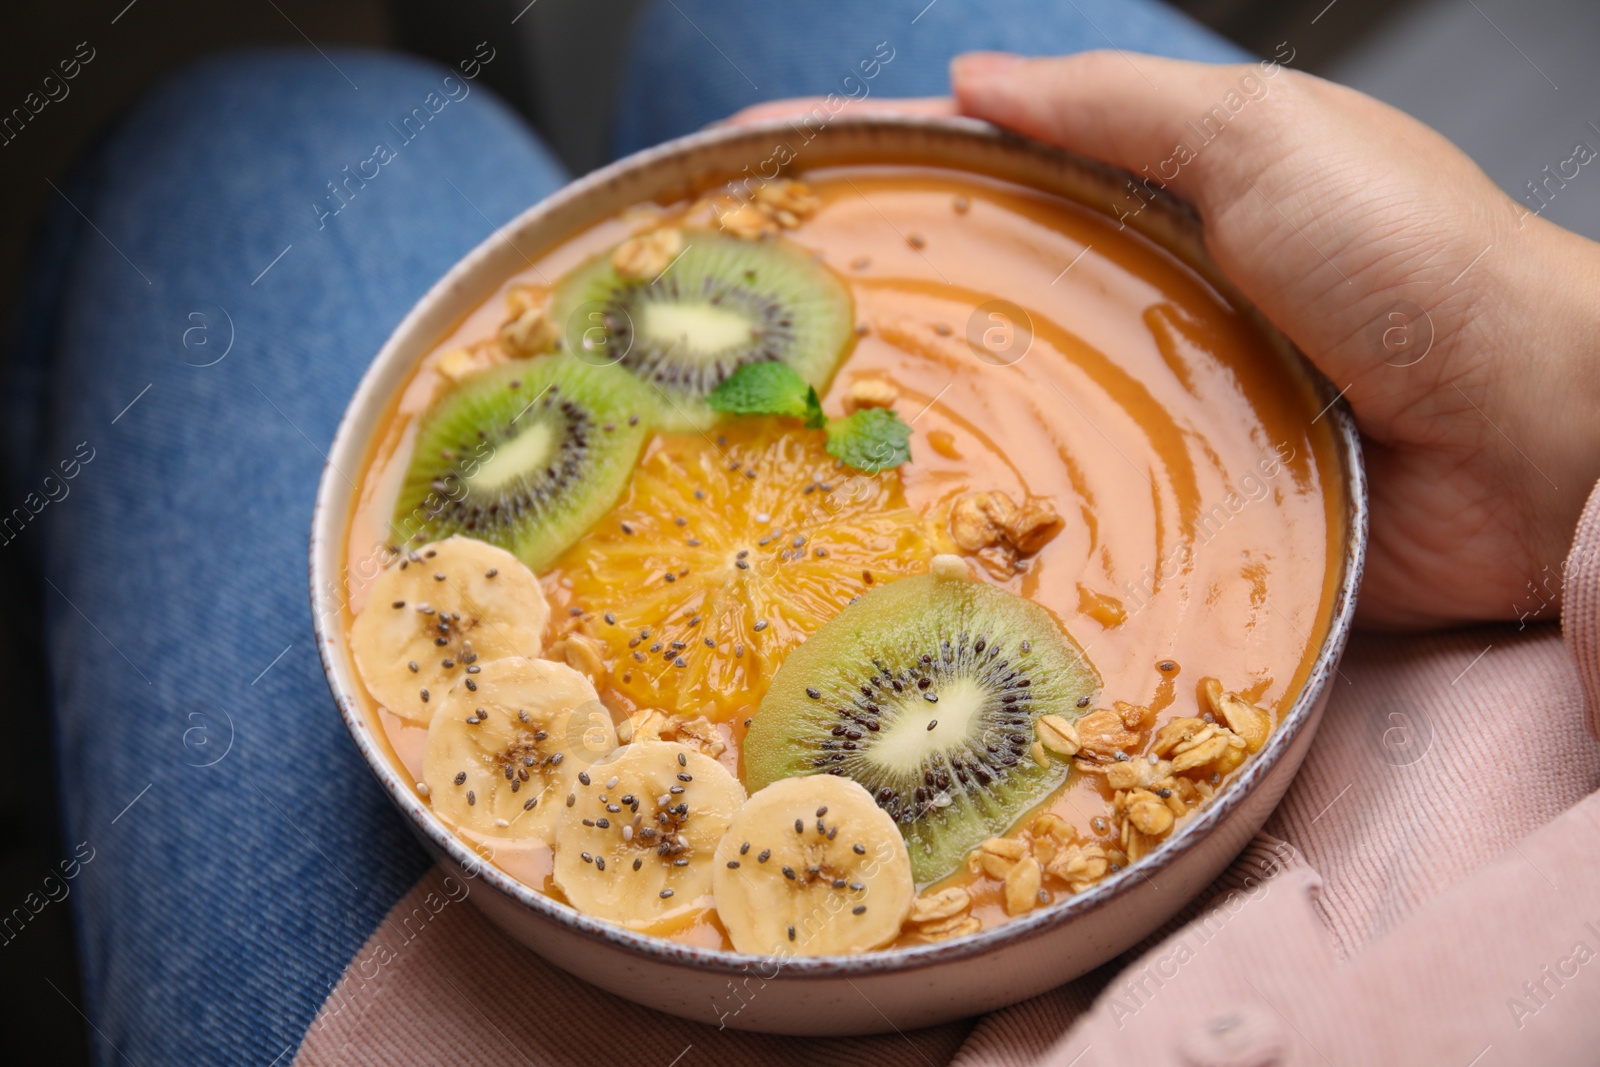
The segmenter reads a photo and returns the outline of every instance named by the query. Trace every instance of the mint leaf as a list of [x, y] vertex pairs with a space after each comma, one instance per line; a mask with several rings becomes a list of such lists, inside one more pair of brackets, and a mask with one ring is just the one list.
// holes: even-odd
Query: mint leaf
[[845, 418], [829, 420], [826, 425], [826, 451], [847, 465], [868, 473], [875, 473], [896, 467], [910, 460], [909, 437], [912, 430], [892, 411], [879, 408], [864, 408]]
[[890, 410], [867, 408], [843, 419], [829, 420], [824, 415], [817, 392], [788, 365], [780, 362], [761, 362], [742, 365], [707, 396], [707, 404], [716, 411], [742, 415], [775, 415], [801, 418], [807, 428], [826, 430], [826, 452], [850, 466], [871, 473], [894, 468], [910, 459], [908, 442], [911, 429]]
[[823, 412], [816, 389], [808, 387], [804, 420], [806, 427], [812, 429], [822, 429], [828, 421]]
[[814, 393], [803, 379], [788, 365], [780, 362], [759, 362], [742, 365], [707, 396], [707, 402], [714, 410], [736, 414], [758, 414], [785, 415], [806, 418], [811, 414], [813, 403], [820, 413], [820, 404], [816, 402]]

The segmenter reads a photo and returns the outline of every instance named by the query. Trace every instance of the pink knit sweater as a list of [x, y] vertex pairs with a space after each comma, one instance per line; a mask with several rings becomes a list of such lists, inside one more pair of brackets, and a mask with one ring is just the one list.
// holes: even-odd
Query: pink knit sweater
[[[1352, 640], [1309, 759], [1265, 829], [1206, 896], [1147, 945], [1057, 990], [977, 1020], [903, 1034], [808, 1041], [723, 1031], [655, 1013], [578, 982], [514, 944], [472, 908], [448, 907], [370, 983], [340, 982], [306, 1036], [296, 1063], [583, 1064], [853, 1064], [900, 1067], [1048, 1064], [1074, 1067], [1437, 1064], [1455, 1066], [1600, 1064], [1600, 723], [1600, 492], [1589, 499], [1564, 571], [1564, 609], [1559, 631], [1533, 580], [1520, 624], [1414, 636], [1359, 634]], [[398, 904], [367, 946], [407, 939], [398, 925], [441, 880], [435, 870]]]

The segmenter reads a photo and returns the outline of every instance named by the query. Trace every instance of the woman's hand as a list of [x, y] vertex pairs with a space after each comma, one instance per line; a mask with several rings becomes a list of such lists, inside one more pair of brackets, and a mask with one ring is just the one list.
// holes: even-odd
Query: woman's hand
[[[1199, 210], [1211, 255], [1233, 282], [1345, 392], [1364, 435], [1372, 495], [1372, 538], [1358, 615], [1369, 625], [1410, 628], [1515, 618], [1540, 606], [1529, 589], [1556, 590], [1580, 510], [1600, 471], [1600, 247], [1545, 222], [1505, 195], [1460, 151], [1430, 128], [1360, 93], [1268, 63], [1222, 66], [1101, 52], [1034, 61], [990, 52], [962, 56], [952, 66], [954, 109], [1126, 169], [1192, 203]], [[949, 101], [914, 101], [914, 111], [950, 111]], [[780, 103], [738, 117], [783, 113]]]

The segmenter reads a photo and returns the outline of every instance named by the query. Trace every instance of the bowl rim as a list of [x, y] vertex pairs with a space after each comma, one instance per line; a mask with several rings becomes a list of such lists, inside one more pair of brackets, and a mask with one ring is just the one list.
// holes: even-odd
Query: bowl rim
[[[346, 726], [365, 763], [418, 833], [469, 878], [477, 878], [536, 916], [579, 936], [661, 963], [716, 973], [745, 974], [778, 958], [788, 978], [834, 979], [916, 970], [988, 954], [1068, 922], [1134, 890], [1199, 845], [1249, 800], [1316, 716], [1351, 629], [1368, 540], [1368, 499], [1359, 432], [1344, 397], [1281, 333], [1235, 291], [1226, 298], [1253, 315], [1289, 358], [1298, 358], [1333, 424], [1336, 455], [1344, 474], [1346, 540], [1338, 557], [1343, 568], [1326, 634], [1296, 700], [1259, 753], [1162, 848], [1074, 895], [977, 933], [926, 945], [883, 949], [852, 955], [797, 957], [767, 955], [688, 945], [593, 918], [515, 879], [475, 854], [431, 812], [404, 773], [390, 762], [345, 678], [349, 665], [340, 611], [326, 615], [318, 591], [344, 587], [344, 568], [324, 566], [325, 541], [340, 559], [352, 500], [336, 508], [341, 478], [335, 462], [351, 451], [364, 460], [370, 440], [354, 440], [355, 424], [375, 405], [382, 409], [395, 395], [382, 389], [382, 374], [436, 303], [450, 299], [504, 235], [581, 202], [611, 183], [671, 159], [734, 140], [792, 132], [783, 119], [717, 126], [635, 153], [574, 180], [498, 228], [453, 265], [411, 308], [370, 362], [340, 420], [323, 469], [312, 515], [309, 576], [314, 634], [325, 677]], [[1026, 151], [1062, 167], [1121, 182], [1128, 172], [969, 118], [866, 111], [835, 116], [818, 136], [838, 130], [883, 129], [968, 140], [976, 153], [1000, 147]], [[1190, 206], [1162, 191], [1146, 205], [1199, 232], [1199, 218]]]

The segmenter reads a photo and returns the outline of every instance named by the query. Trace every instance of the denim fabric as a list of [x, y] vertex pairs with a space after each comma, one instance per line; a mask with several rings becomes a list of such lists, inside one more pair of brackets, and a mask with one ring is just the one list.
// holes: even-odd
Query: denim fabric
[[[350, 746], [326, 691], [311, 638], [305, 572], [311, 504], [335, 425], [365, 365], [413, 301], [464, 252], [565, 178], [531, 134], [481, 86], [424, 63], [375, 55], [286, 51], [224, 56], [186, 70], [146, 97], [62, 188], [47, 223], [21, 326], [13, 335], [5, 408], [12, 497], [28, 517], [0, 534], [0, 564], [29, 571], [41, 598], [66, 859], [79, 858], [69, 903], [79, 932], [86, 1014], [99, 1063], [286, 1063], [343, 966], [427, 862]], [[987, 5], [895, 2], [812, 4], [778, 17], [765, 7], [675, 0], [645, 13], [615, 143], [628, 149], [686, 131], [762, 97], [828, 90], [881, 40], [896, 50], [871, 90], [880, 95], [940, 92], [948, 56], [972, 46], [1055, 52], [1104, 45], [1096, 26], [1122, 47], [1218, 59], [1236, 58], [1231, 47], [1151, 2]]]
[[[429, 65], [391, 57], [306, 51], [223, 56], [168, 81], [132, 112], [65, 192], [89, 222], [62, 202], [74, 245], [58, 291], [32, 312], [51, 342], [22, 351], [18, 387], [42, 376], [45, 398], [10, 394], [17, 409], [38, 409], [40, 431], [12, 472], [13, 494], [57, 494], [4, 550], [38, 554], [68, 858], [81, 841], [92, 856], [70, 883], [96, 1059], [141, 1063], [267, 1063], [298, 1042], [329, 988], [387, 909], [425, 869], [426, 861], [357, 755], [332, 707], [310, 634], [305, 561], [313, 497], [331, 435], [365, 365], [409, 307], [461, 254], [566, 178], [515, 117], [484, 90]], [[395, 153], [335, 216], [326, 184], [360, 168], [382, 142]]]
[[737, 5], [726, 0], [667, 0], [650, 4], [636, 26], [612, 145], [622, 155], [700, 128], [746, 106], [775, 98], [833, 93], [854, 98], [946, 95], [949, 59], [968, 50], [1003, 50], [1028, 55], [1050, 55], [1109, 48], [1214, 62], [1234, 62], [1249, 58], [1241, 49], [1155, 0], [812, 0], [806, 3]]

